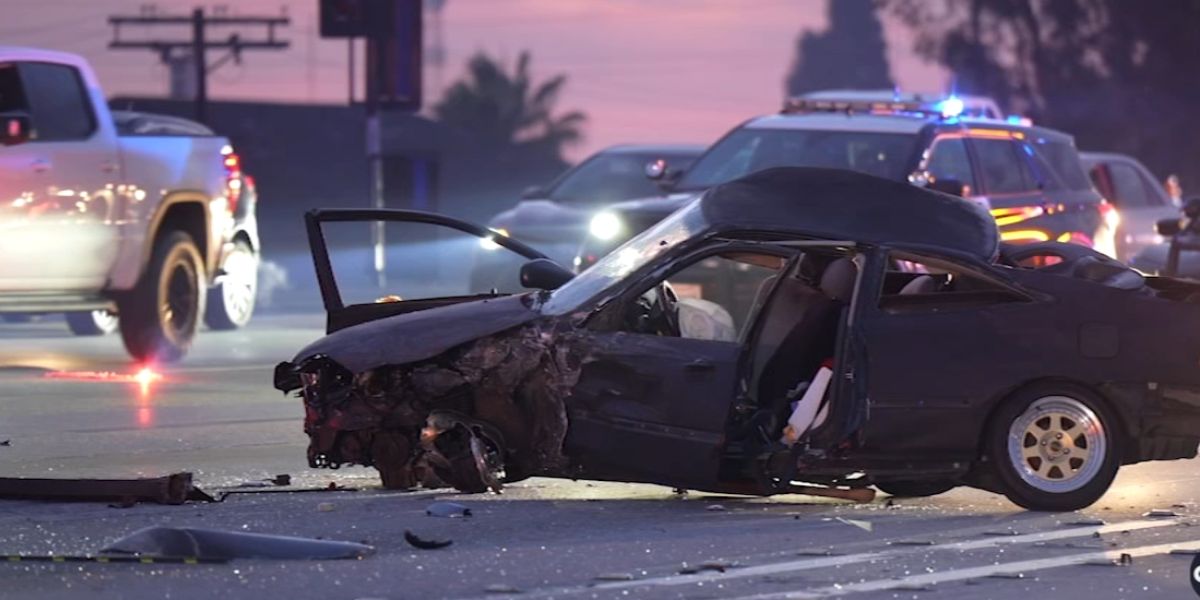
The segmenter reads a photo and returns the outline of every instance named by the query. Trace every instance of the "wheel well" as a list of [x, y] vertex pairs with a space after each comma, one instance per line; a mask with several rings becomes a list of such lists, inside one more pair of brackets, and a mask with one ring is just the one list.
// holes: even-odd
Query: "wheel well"
[[[207, 267], [212, 267], [208, 264], [210, 256], [208, 234], [207, 230], [208, 220], [204, 205], [199, 202], [184, 201], [174, 203], [167, 207], [159, 220], [158, 225], [154, 232], [154, 242], [171, 231], [183, 231], [191, 236], [205, 262]], [[206, 268], [206, 272], [211, 272], [211, 268]]]
[[1032, 387], [1044, 385], [1067, 385], [1081, 388], [1091, 393], [1109, 410], [1106, 411], [1116, 419], [1113, 429], [1120, 435], [1119, 441], [1122, 452], [1122, 462], [1137, 453], [1137, 447], [1136, 440], [1129, 430], [1126, 415], [1114, 405], [1113, 401], [1105, 394], [1095, 387], [1073, 379], [1062, 377], [1044, 377], [1027, 381], [1011, 388], [999, 394], [991, 402], [985, 418], [982, 422], [982, 433], [977, 450], [977, 456], [983, 456], [986, 451], [987, 438], [986, 434], [994, 419], [1006, 400]]

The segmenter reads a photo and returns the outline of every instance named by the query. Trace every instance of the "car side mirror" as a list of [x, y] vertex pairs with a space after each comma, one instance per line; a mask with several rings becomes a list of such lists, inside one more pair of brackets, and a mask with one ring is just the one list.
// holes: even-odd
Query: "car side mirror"
[[1155, 229], [1158, 235], [1165, 237], [1171, 237], [1179, 234], [1182, 230], [1180, 219], [1174, 218], [1169, 219], [1164, 219], [1156, 221]]
[[926, 184], [926, 188], [935, 191], [956, 196], [963, 197], [967, 196], [967, 186], [961, 180], [948, 178], [941, 178], [933, 180]]
[[521, 199], [539, 199], [547, 197], [547, 191], [545, 187], [538, 185], [534, 185], [526, 188], [520, 194]]
[[28, 117], [24, 115], [5, 115], [0, 117], [0, 145], [7, 146], [22, 144], [30, 140], [32, 133], [31, 123]]
[[550, 259], [540, 258], [525, 263], [520, 270], [520, 281], [522, 286], [529, 289], [554, 290], [572, 279], [574, 275], [569, 271]]

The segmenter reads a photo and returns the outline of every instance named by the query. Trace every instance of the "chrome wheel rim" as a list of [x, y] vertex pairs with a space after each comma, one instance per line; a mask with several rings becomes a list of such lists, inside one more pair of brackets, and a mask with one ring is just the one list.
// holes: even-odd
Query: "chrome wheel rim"
[[222, 268], [221, 290], [227, 315], [232, 322], [243, 325], [248, 319], [253, 309], [256, 291], [257, 277], [257, 261], [253, 254], [244, 248], [240, 246], [227, 257]]
[[1032, 403], [1010, 426], [1007, 448], [1010, 460], [1019, 477], [1027, 484], [1041, 491], [1051, 493], [1067, 493], [1081, 488], [1093, 480], [1100, 470], [1107, 453], [1107, 438], [1103, 424], [1095, 412], [1081, 401], [1065, 396], [1046, 396]]

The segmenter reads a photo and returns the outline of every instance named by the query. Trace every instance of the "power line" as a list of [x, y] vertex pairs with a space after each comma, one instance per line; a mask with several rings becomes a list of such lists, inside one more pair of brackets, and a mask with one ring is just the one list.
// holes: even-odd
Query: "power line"
[[[109, 49], [131, 49], [152, 50], [159, 54], [164, 65], [180, 64], [176, 51], [183, 51], [194, 68], [195, 98], [195, 119], [205, 123], [207, 115], [207, 79], [209, 74], [231, 60], [239, 64], [244, 50], [281, 50], [289, 47], [290, 41], [276, 39], [276, 28], [287, 27], [290, 23], [288, 16], [229, 16], [221, 12], [213, 16], [206, 15], [203, 8], [196, 8], [190, 16], [145, 13], [132, 16], [112, 15], [108, 20], [113, 29], [113, 37], [109, 44]], [[121, 27], [133, 25], [146, 27], [191, 25], [191, 39], [176, 39], [160, 38], [131, 40], [121, 39]], [[206, 34], [209, 28], [234, 29], [223, 40], [210, 40]], [[207, 59], [209, 49], [226, 49], [230, 52], [210, 65]], [[242, 28], [265, 28], [265, 37], [248, 38], [243, 35]]]

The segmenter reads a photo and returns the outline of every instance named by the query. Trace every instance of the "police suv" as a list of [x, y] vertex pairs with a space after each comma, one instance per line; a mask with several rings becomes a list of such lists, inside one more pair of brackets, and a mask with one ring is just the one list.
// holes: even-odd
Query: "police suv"
[[816, 92], [788, 100], [781, 113], [754, 118], [733, 129], [704, 153], [680, 178], [668, 184], [671, 194], [610, 205], [592, 218], [588, 233], [574, 262], [577, 270], [584, 269], [623, 242], [689, 202], [707, 188], [769, 167], [806, 166], [848, 169], [962, 195], [987, 207], [995, 218], [1004, 242], [1066, 241], [1082, 244], [1112, 255], [1118, 214], [1095, 190], [1082, 166], [1071, 135], [1032, 125], [1027, 119], [1003, 116], [987, 98], [902, 96], [887, 92]]

